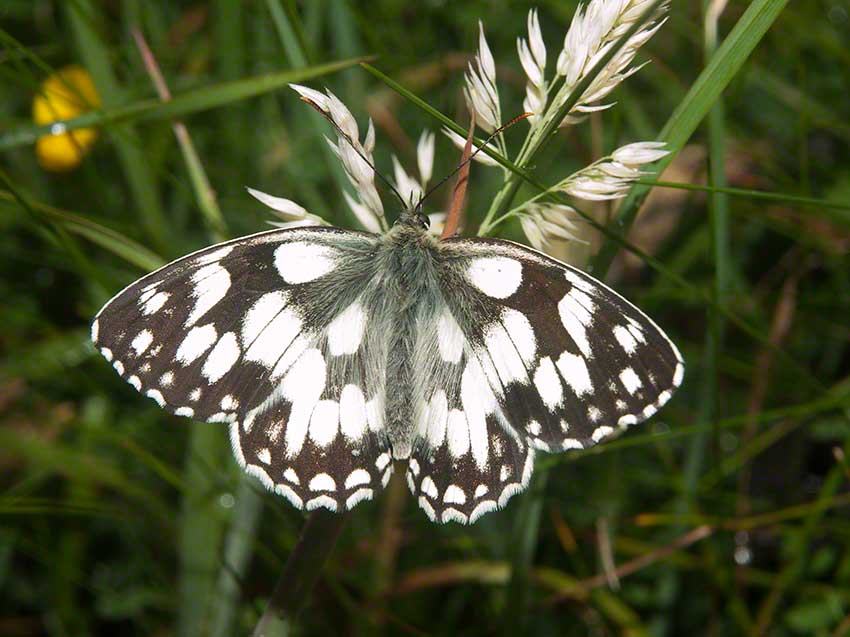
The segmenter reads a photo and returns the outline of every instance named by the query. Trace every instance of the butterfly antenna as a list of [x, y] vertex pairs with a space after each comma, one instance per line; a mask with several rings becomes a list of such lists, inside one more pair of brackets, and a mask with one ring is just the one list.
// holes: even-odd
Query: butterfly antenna
[[339, 136], [345, 140], [358, 155], [389, 188], [394, 195], [399, 199], [403, 206], [407, 207], [411, 206], [411, 202], [406, 202], [402, 196], [391, 182], [391, 181], [382, 175], [373, 164], [358, 147], [346, 132], [344, 132], [328, 113], [322, 109], [319, 105], [309, 98], [301, 95], [300, 99], [309, 105], [322, 115], [333, 127]]
[[515, 124], [535, 114], [531, 112], [525, 112], [515, 117], [495, 130], [481, 145], [476, 147], [475, 151], [471, 153], [469, 157], [462, 161], [446, 176], [428, 190], [419, 201], [419, 206], [435, 191], [460, 171], [465, 166], [474, 159], [475, 156], [480, 152], [497, 136]]

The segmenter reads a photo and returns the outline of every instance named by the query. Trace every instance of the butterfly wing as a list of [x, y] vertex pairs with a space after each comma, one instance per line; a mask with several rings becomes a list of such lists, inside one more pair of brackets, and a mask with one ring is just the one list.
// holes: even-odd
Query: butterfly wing
[[[684, 366], [678, 350], [650, 318], [609, 288], [583, 272], [516, 243], [494, 239], [449, 239], [443, 244], [441, 270], [444, 307], [433, 321], [437, 332], [423, 331], [419, 337], [423, 356], [431, 356], [441, 373], [433, 375], [419, 407], [418, 441], [407, 479], [425, 511], [440, 520], [474, 521], [481, 513], [497, 508], [527, 483], [533, 461], [525, 448], [553, 451], [588, 447], [618, 431], [652, 416], [670, 397], [683, 378]], [[442, 391], [455, 411], [456, 436], [469, 438], [470, 452], [479, 447], [475, 479], [465, 467], [472, 466], [466, 455], [455, 453], [431, 428], [442, 429]], [[453, 478], [434, 488], [433, 474]]]
[[429, 362], [414, 367], [414, 387], [424, 388], [414, 404], [415, 438], [407, 473], [408, 485], [420, 506], [433, 521], [471, 523], [484, 514], [503, 506], [512, 495], [524, 489], [533, 470], [534, 452], [523, 435], [510, 425], [505, 409], [500, 403], [470, 342], [462, 332], [447, 304], [443, 300], [435, 305], [435, 311], [418, 323], [414, 360]]
[[381, 432], [384, 379], [366, 360], [370, 351], [380, 352], [380, 343], [370, 343], [365, 314], [357, 299], [361, 288], [374, 275], [375, 236], [329, 228], [303, 228], [265, 232], [213, 246], [175, 261], [125, 288], [101, 309], [92, 326], [92, 341], [128, 383], [173, 413], [209, 422], [230, 422], [234, 455], [247, 471], [300, 508], [344, 510], [369, 497], [389, 476], [391, 462]]

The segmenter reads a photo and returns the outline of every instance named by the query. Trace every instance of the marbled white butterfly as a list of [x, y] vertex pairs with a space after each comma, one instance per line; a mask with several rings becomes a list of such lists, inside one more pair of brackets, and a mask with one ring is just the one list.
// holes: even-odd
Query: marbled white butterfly
[[433, 521], [470, 523], [503, 505], [529, 482], [536, 450], [557, 451], [586, 448], [624, 428], [653, 416], [682, 381], [684, 367], [679, 351], [651, 319], [606, 286], [581, 271], [521, 245], [504, 240], [455, 237], [443, 240], [428, 233], [419, 208], [405, 211], [384, 235], [325, 227], [278, 229], [222, 243], [179, 259], [128, 286], [101, 309], [92, 326], [92, 338], [100, 352], [130, 385], [176, 415], [229, 424], [234, 456], [245, 469], [298, 508], [346, 511], [387, 485], [395, 460], [407, 460], [407, 481], [420, 506]]

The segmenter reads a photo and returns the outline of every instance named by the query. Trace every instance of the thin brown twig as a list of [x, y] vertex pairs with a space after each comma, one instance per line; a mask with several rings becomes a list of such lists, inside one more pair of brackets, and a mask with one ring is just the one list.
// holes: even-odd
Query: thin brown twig
[[[399, 580], [388, 595], [395, 597], [415, 592], [423, 589], [440, 587], [468, 581], [475, 581], [487, 584], [501, 585], [507, 582], [510, 576], [510, 565], [506, 562], [469, 561], [443, 564], [410, 572]], [[623, 578], [666, 558], [676, 551], [683, 549], [711, 535], [714, 529], [707, 525], [702, 525], [682, 535], [672, 542], [625, 563], [615, 570], [617, 578]], [[554, 604], [566, 599], [586, 596], [591, 590], [607, 585], [608, 577], [607, 573], [601, 573], [586, 579], [575, 581], [575, 586], [566, 591], [560, 590], [544, 602], [548, 604]], [[531, 574], [533, 579], [544, 585], [552, 579], [545, 576], [547, 569], [532, 569]]]
[[600, 555], [600, 559], [605, 577], [608, 585], [612, 590], [619, 590], [620, 584], [611, 544], [610, 533], [608, 518], [604, 516], [600, 516], [596, 521], [597, 541]]
[[[666, 558], [676, 551], [687, 547], [710, 536], [713, 532], [713, 528], [707, 525], [702, 525], [680, 536], [672, 542], [651, 551], [641, 556], [628, 561], [616, 568], [613, 574], [618, 580], [623, 578]], [[578, 587], [584, 591], [588, 591], [606, 585], [609, 580], [609, 573], [601, 573], [592, 577], [578, 581]], [[576, 595], [559, 593], [545, 600], [545, 604], [553, 604], [572, 597]]]
[[462, 167], [459, 171], [457, 181], [453, 190], [452, 201], [445, 222], [444, 228], [440, 238], [444, 239], [453, 236], [458, 231], [467, 189], [469, 173], [471, 165], [470, 159], [474, 137], [475, 125], [475, 115], [472, 111], [468, 136], [461, 157], [461, 162]]
[[[181, 120], [173, 119], [172, 124], [173, 131], [186, 160], [187, 166], [195, 184], [195, 188], [199, 206], [205, 217], [215, 240], [220, 241], [227, 239], [227, 229], [222, 214], [217, 205], [215, 193], [204, 170], [187, 128]], [[171, 102], [172, 96], [155, 57], [138, 27], [132, 26], [131, 32], [141, 56], [145, 68], [162, 102]]]

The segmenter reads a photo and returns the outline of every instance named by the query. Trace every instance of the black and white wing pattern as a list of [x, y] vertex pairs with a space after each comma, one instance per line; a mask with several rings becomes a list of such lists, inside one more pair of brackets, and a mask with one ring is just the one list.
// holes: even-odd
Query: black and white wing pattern
[[368, 317], [357, 296], [374, 274], [376, 236], [330, 228], [273, 230], [220, 244], [179, 259], [127, 287], [104, 306], [92, 324], [92, 338], [98, 350], [130, 385], [173, 413], [205, 421], [230, 423], [233, 452], [245, 469], [299, 508], [345, 510], [372, 496], [388, 479], [393, 466], [383, 430], [385, 380], [379, 367], [365, 364], [365, 351], [383, 344], [370, 342]]
[[555, 451], [586, 448], [653, 415], [670, 397], [683, 378], [684, 364], [676, 347], [647, 316], [608, 287], [579, 270], [523, 246], [495, 239], [448, 239], [444, 244], [440, 271], [443, 302], [431, 319], [435, 329], [419, 331], [417, 358], [430, 361], [421, 380], [425, 389], [417, 406], [416, 440], [408, 469], [407, 480], [420, 505], [433, 520], [473, 522], [483, 513], [502, 507], [511, 496], [525, 487], [532, 471], [534, 450]]

